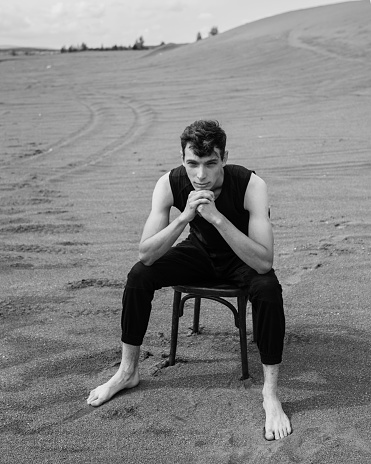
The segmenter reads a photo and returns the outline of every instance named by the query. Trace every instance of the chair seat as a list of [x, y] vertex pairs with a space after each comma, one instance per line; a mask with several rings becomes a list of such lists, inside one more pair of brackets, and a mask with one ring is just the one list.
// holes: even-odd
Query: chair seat
[[206, 295], [214, 296], [229, 297], [248, 296], [248, 290], [246, 289], [237, 287], [233, 285], [221, 283], [217, 284], [210, 282], [203, 282], [198, 284], [178, 285], [171, 287], [176, 291], [183, 293], [187, 293], [196, 294], [200, 296], [208, 296]]

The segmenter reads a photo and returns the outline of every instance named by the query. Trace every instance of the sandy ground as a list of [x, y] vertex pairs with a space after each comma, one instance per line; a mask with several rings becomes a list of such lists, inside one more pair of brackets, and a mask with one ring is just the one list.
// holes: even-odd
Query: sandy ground
[[[371, 228], [370, 183], [371, 14], [369, 2], [362, 1], [283, 15], [242, 27], [210, 39], [159, 53], [89, 53], [20, 57], [0, 56], [0, 112], [1, 116], [0, 195], [0, 344], [1, 382], [0, 463], [12, 463], [268, 463], [371, 463], [370, 422], [370, 300]], [[121, 295], [128, 271], [137, 259], [137, 245], [149, 208], [152, 189], [159, 175], [179, 164], [179, 135], [187, 124], [199, 118], [218, 118], [227, 132], [230, 161], [254, 169], [269, 185], [276, 254], [274, 266], [283, 286], [287, 321], [286, 345], [280, 380], [280, 394], [295, 432], [283, 441], [268, 443], [262, 438], [263, 414], [261, 403], [262, 372], [256, 345], [249, 343], [251, 381], [241, 382], [238, 334], [229, 311], [211, 302], [204, 302], [201, 315], [202, 334], [189, 336], [192, 312], [189, 305], [180, 324], [177, 365], [164, 368], [169, 349], [172, 291], [165, 288], [156, 294], [151, 321], [140, 362], [141, 382], [137, 388], [120, 394], [97, 410], [84, 403], [89, 390], [112, 376], [120, 357], [120, 329]], [[248, 313], [249, 339], [251, 343], [251, 317]]]

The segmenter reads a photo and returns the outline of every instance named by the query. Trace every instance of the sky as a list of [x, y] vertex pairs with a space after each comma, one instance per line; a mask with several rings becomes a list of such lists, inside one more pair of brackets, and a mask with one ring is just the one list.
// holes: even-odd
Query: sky
[[194, 42], [199, 31], [203, 39], [207, 37], [211, 27], [216, 26], [221, 33], [247, 23], [284, 12], [328, 4], [341, 3], [339, 0], [130, 0], [0, 0], [0, 46], [23, 46], [53, 48], [59, 49], [63, 46], [76, 46], [84, 43], [89, 47], [121, 45], [126, 46], [132, 45], [142, 35], [145, 45], [157, 45], [162, 42], [185, 43]]

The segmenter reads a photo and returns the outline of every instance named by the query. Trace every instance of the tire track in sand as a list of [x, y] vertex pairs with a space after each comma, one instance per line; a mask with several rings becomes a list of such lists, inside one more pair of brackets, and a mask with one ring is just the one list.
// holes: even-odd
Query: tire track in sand
[[[27, 178], [17, 175], [15, 183], [10, 171], [6, 183], [11, 191], [26, 183], [31, 185], [30, 179], [37, 177], [37, 181], [42, 183], [52, 180], [56, 180], [65, 175], [87, 166], [96, 164], [115, 153], [123, 149], [141, 137], [148, 129], [155, 119], [155, 113], [149, 105], [134, 98], [123, 96], [113, 96], [109, 94], [101, 93], [97, 95], [80, 96], [76, 99], [85, 110], [76, 116], [77, 129], [51, 143], [44, 148], [35, 150], [30, 156], [21, 155], [12, 159], [11, 170], [20, 167], [24, 173], [24, 165], [27, 164]], [[51, 121], [45, 125], [44, 129], [46, 133], [55, 122]], [[84, 113], [87, 118], [82, 121]]]
[[[130, 145], [142, 136], [152, 124], [155, 118], [155, 114], [152, 108], [145, 103], [134, 99], [123, 96], [120, 99], [120, 106], [124, 106], [130, 113], [130, 123], [124, 132], [120, 136], [121, 118], [121, 110], [117, 111], [118, 103], [107, 101], [108, 95], [103, 98], [105, 103], [97, 102], [89, 103], [84, 103], [89, 109], [91, 115], [89, 127], [85, 126], [80, 132], [65, 140], [59, 145], [51, 149], [59, 156], [63, 156], [68, 150], [72, 150], [73, 155], [79, 153], [78, 156], [74, 156], [61, 166], [57, 167], [57, 173], [52, 175], [48, 173], [45, 180], [49, 181], [58, 180], [63, 177], [90, 165], [94, 165], [100, 162]], [[85, 150], [89, 153], [94, 146], [93, 152], [85, 156], [80, 155], [81, 151]], [[101, 143], [103, 139], [109, 143]]]

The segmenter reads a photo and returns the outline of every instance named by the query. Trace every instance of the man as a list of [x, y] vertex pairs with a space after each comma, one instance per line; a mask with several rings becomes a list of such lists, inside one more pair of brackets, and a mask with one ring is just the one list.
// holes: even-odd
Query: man
[[[144, 227], [139, 247], [139, 261], [129, 273], [123, 297], [122, 326], [122, 361], [117, 373], [107, 382], [93, 390], [87, 400], [88, 404], [98, 406], [107, 401], [120, 390], [136, 386], [139, 382], [138, 362], [140, 349], [148, 324], [154, 291], [162, 287], [215, 279], [222, 279], [241, 287], [248, 287], [251, 301], [257, 313], [256, 321], [257, 341], [264, 372], [263, 405], [266, 415], [264, 435], [267, 440], [281, 439], [291, 433], [290, 421], [284, 412], [277, 396], [278, 373], [282, 355], [285, 326], [281, 287], [272, 268], [273, 258], [273, 235], [269, 219], [267, 190], [265, 182], [251, 171], [241, 166], [227, 165], [226, 134], [217, 121], [197, 121], [186, 128], [181, 136], [182, 165], [167, 173], [158, 180], [153, 193], [152, 209]], [[172, 246], [189, 223], [191, 232], [188, 238], [177, 245]], [[168, 217], [173, 206], [182, 212], [171, 223]]]

